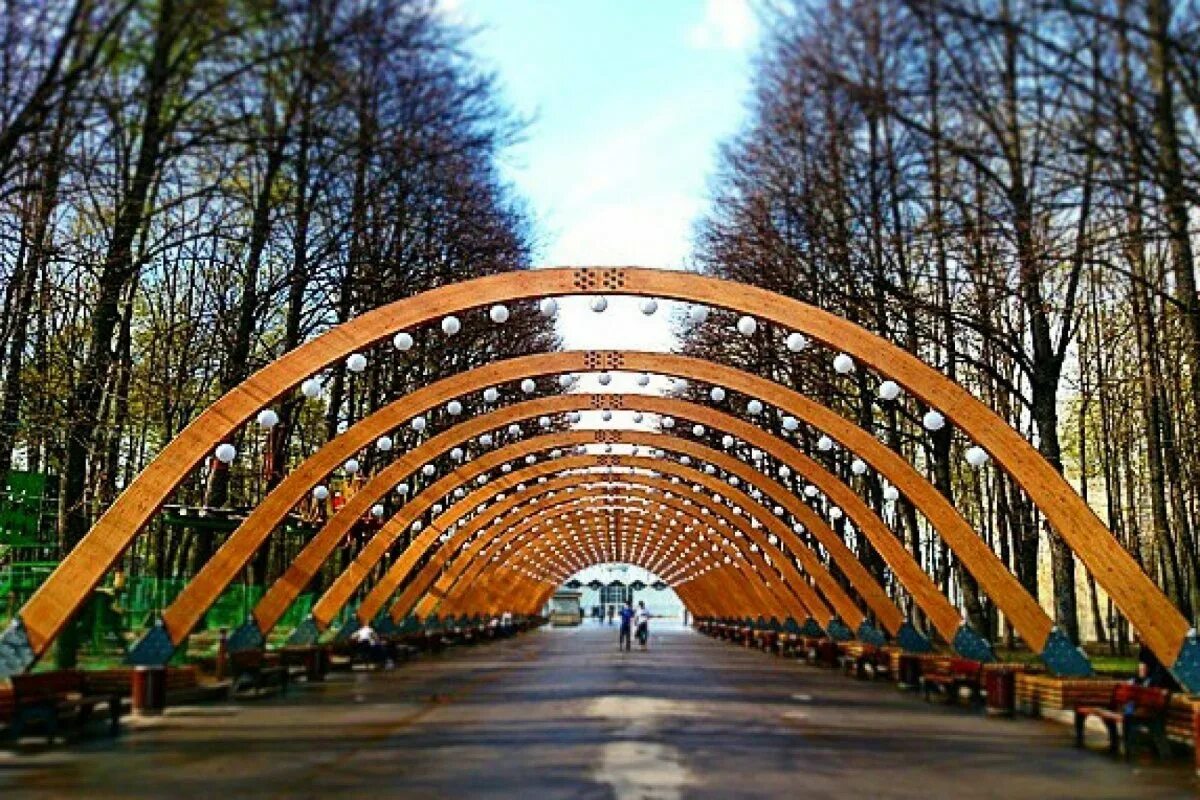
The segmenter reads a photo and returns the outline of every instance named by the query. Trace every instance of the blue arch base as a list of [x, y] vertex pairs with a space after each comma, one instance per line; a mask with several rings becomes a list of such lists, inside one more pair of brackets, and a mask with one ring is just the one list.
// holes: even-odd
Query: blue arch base
[[877, 627], [864, 620], [860, 625], [856, 632], [856, 637], [862, 642], [876, 646], [882, 646], [886, 644], [887, 640], [885, 634]]
[[36, 657], [28, 639], [27, 633], [19, 616], [14, 616], [5, 631], [0, 636], [0, 679], [5, 679], [12, 675], [22, 673], [34, 663]]
[[922, 653], [932, 652], [931, 642], [910, 623], [906, 621], [897, 632], [896, 639], [898, 645], [907, 652]]
[[232, 633], [227, 640], [227, 647], [229, 652], [235, 652], [264, 649], [265, 644], [265, 638], [255, 619], [251, 617]]
[[825, 632], [814, 619], [810, 617], [805, 621], [804, 625], [800, 628], [799, 633], [804, 636], [813, 637], [825, 637]]
[[317, 625], [311, 614], [304, 618], [298, 626], [293, 631], [287, 641], [287, 645], [311, 645], [316, 644], [322, 632]]
[[837, 616], [831, 618], [826, 627], [830, 637], [836, 641], [847, 641], [854, 638], [854, 634], [852, 630], [842, 622]]
[[1176, 661], [1170, 668], [1172, 673], [1182, 686], [1194, 693], [1200, 692], [1200, 637], [1194, 628], [1188, 632]]
[[1072, 644], [1070, 640], [1056, 625], [1051, 631], [1044, 645], [1041, 658], [1051, 672], [1056, 675], [1076, 677], [1085, 677], [1093, 675], [1094, 671], [1087, 657], [1081, 649]]
[[175, 646], [168, 634], [160, 617], [127, 654], [126, 663], [137, 666], [165, 666], [175, 653]]
[[995, 662], [996, 658], [990, 644], [972, 628], [964, 622], [958, 629], [951, 644], [955, 652], [962, 657], [986, 663]]

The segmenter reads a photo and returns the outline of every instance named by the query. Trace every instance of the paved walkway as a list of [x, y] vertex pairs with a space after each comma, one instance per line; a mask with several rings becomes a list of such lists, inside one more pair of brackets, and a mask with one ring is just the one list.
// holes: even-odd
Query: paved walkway
[[117, 741], [95, 739], [78, 748], [55, 748], [14, 756], [0, 751], [0, 797], [328, 797], [435, 797], [618, 798], [839, 797], [1166, 798], [1195, 796], [1197, 786], [1186, 763], [1125, 765], [1098, 752], [1077, 752], [1065, 727], [1036, 721], [988, 720], [978, 713], [929, 706], [889, 685], [857, 682], [833, 673], [735, 648], [682, 630], [657, 631], [651, 652], [616, 653], [614, 628], [593, 628], [543, 631], [505, 642], [420, 659], [389, 673], [336, 674], [325, 685], [299, 686], [289, 698], [180, 710], [160, 719], [139, 721]]

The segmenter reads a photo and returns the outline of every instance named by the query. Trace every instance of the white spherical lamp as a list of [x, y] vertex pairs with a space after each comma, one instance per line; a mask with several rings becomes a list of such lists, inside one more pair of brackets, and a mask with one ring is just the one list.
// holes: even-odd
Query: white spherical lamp
[[645, 315], [650, 316], [656, 313], [658, 306], [657, 301], [651, 298], [646, 298], [641, 301], [639, 305], [641, 312]]
[[694, 305], [689, 308], [688, 315], [689, 321], [694, 325], [698, 325], [703, 323], [707, 320], [709, 313], [708, 307], [703, 305]]
[[647, 373], [643, 373], [638, 376], [637, 381], [637, 385], [640, 387], [646, 387], [650, 382], [650, 377]]
[[322, 389], [321, 383], [313, 377], [304, 381], [301, 385], [301, 392], [307, 399], [315, 399], [320, 396]]
[[818, 449], [825, 452], [832, 450], [834, 445], [833, 441], [828, 435], [822, 435], [817, 442]]
[[797, 353], [805, 349], [808, 343], [807, 338], [803, 335], [796, 332], [789, 334], [786, 340], [786, 344], [787, 348], [790, 352]]
[[608, 306], [608, 301], [603, 295], [593, 297], [590, 302], [590, 307], [593, 312], [598, 313], [604, 312]]
[[945, 424], [945, 418], [941, 413], [935, 410], [929, 410], [923, 417], [922, 422], [923, 426], [931, 432], [935, 432], [943, 428]]
[[427, 420], [422, 416], [415, 416], [410, 422], [410, 427], [415, 431], [419, 433], [425, 431], [427, 427]]
[[226, 443], [222, 443], [215, 449], [214, 454], [215, 458], [222, 464], [230, 464], [236, 457], [237, 453], [236, 449], [232, 444]]
[[354, 475], [358, 473], [360, 469], [360, 463], [355, 459], [351, 458], [344, 463], [343, 468], [348, 475]]
[[485, 389], [482, 396], [485, 403], [489, 404], [493, 404], [497, 402], [499, 398], [499, 391], [493, 387], [490, 387]]
[[381, 504], [376, 504], [372, 506], [371, 511], [372, 516], [377, 519], [382, 518], [385, 512], [385, 507]]
[[894, 486], [888, 485], [883, 491], [883, 496], [886, 501], [893, 502], [899, 499], [900, 493]]
[[632, 421], [636, 424], [639, 424], [643, 422], [644, 416], [642, 412], [635, 412], [632, 417]]
[[461, 328], [461, 322], [456, 316], [448, 315], [441, 320], [441, 328], [444, 334], [451, 336], [460, 332]]
[[504, 324], [509, 320], [510, 316], [509, 308], [502, 304], [496, 304], [491, 307], [489, 311], [489, 317], [494, 324]]
[[450, 456], [453, 461], [457, 462], [461, 462], [465, 457], [465, 453], [463, 449], [459, 447], [454, 447], [450, 452]]
[[747, 315], [739, 318], [737, 322], [736, 327], [739, 333], [745, 336], [752, 336], [757, 330], [758, 324], [755, 318]]
[[493, 435], [485, 433], [480, 436], [478, 440], [481, 446], [486, 447], [492, 447], [494, 440]]
[[277, 413], [272, 409], [264, 409], [257, 415], [257, 424], [262, 427], [268, 429], [272, 428], [279, 423], [279, 418]]
[[399, 483], [395, 488], [396, 493], [402, 496], [406, 496], [410, 493], [410, 488], [407, 483]]
[[701, 437], [705, 435], [706, 431], [703, 425], [697, 424], [693, 426], [692, 431], [693, 435], [697, 437]]
[[972, 446], [965, 452], [965, 457], [968, 464], [974, 468], [979, 468], [983, 466], [989, 461], [990, 457], [988, 453], [982, 448], [978, 446]]
[[850, 374], [854, 369], [854, 363], [850, 356], [843, 353], [836, 356], [833, 361], [833, 366], [836, 372], [840, 374]]
[[805, 486], [803, 492], [805, 496], [809, 498], [813, 498], [817, 496], [819, 492], [816, 486], [810, 484]]
[[383, 452], [389, 452], [392, 448], [394, 443], [391, 437], [385, 435], [378, 438], [376, 442], [376, 447]]
[[351, 372], [360, 373], [364, 371], [367, 365], [367, 361], [366, 357], [358, 353], [350, 355], [346, 362], [346, 366]]
[[314, 488], [312, 493], [315, 500], [320, 501], [324, 501], [328, 499], [329, 495], [329, 489], [323, 485], [319, 485]]
[[733, 436], [727, 434], [722, 437], [722, 446], [727, 449], [731, 448], [735, 445], [735, 440]]
[[832, 506], [829, 510], [829, 517], [835, 521], [839, 519], [843, 516], [843, 512], [840, 508], [836, 506]]
[[393, 340], [393, 344], [396, 349], [401, 352], [408, 352], [414, 345], [414, 339], [408, 332], [401, 332], [396, 334]]
[[463, 407], [461, 402], [457, 400], [452, 400], [447, 403], [446, 408], [447, 413], [453, 416], [459, 416], [463, 411]]
[[426, 477], [432, 477], [436, 472], [436, 467], [432, 464], [427, 464], [422, 467], [422, 474]]
[[537, 388], [536, 382], [533, 379], [527, 378], [521, 381], [520, 388], [524, 394], [533, 394]]
[[763, 410], [763, 406], [762, 402], [756, 399], [751, 399], [747, 405], [747, 412], [752, 415], [756, 415], [761, 414]]
[[553, 298], [543, 298], [539, 304], [539, 312], [546, 317], [551, 317], [557, 312], [558, 308], [557, 300]]
[[895, 381], [889, 380], [885, 380], [878, 388], [877, 393], [879, 398], [885, 401], [891, 401], [896, 399], [899, 395], [901, 390], [899, 386]]
[[598, 376], [598, 381], [601, 386], [607, 386], [612, 382], [612, 377], [610, 373], [606, 372], [601, 372]]
[[854, 475], [861, 476], [867, 472], [867, 464], [860, 459], [856, 458], [851, 462], [851, 471]]
[[726, 391], [721, 387], [713, 387], [710, 391], [710, 397], [713, 403], [718, 403], [723, 402], [726, 397]]
[[794, 417], [789, 415], [784, 417], [782, 421], [782, 427], [789, 432], [795, 432], [799, 426], [799, 421]]

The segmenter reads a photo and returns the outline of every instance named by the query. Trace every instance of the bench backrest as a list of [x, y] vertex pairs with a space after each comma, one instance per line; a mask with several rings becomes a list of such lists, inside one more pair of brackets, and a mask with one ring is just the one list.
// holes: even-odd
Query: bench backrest
[[16, 674], [11, 676], [14, 700], [17, 705], [29, 702], [38, 702], [56, 698], [73, 693], [83, 693], [85, 684], [83, 673], [77, 670], [58, 670], [44, 673]]
[[978, 677], [982, 671], [983, 667], [982, 662], [971, 659], [956, 657], [950, 659], [949, 670], [952, 674], [973, 679]]
[[1115, 711], [1119, 710], [1132, 703], [1137, 711], [1156, 715], [1165, 713], [1169, 698], [1168, 690], [1156, 687], [1146, 687], [1128, 683], [1121, 683], [1114, 686], [1110, 708]]
[[261, 650], [253, 649], [242, 650], [234, 651], [229, 654], [229, 661], [231, 666], [235, 669], [255, 669], [263, 666], [264, 655]]

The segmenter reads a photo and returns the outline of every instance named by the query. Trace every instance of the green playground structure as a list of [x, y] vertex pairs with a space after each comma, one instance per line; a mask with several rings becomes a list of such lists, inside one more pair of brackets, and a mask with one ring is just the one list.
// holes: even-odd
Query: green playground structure
[[[37, 473], [10, 471], [0, 483], [0, 626], [1, 630], [57, 566], [59, 553], [56, 531], [57, 497], [57, 477]], [[169, 605], [189, 581], [183, 577], [161, 578], [113, 573], [96, 591], [78, 618], [85, 649], [117, 659], [137, 636], [153, 625], [162, 609]], [[237, 582], [229, 587], [212, 606], [196, 632], [232, 630], [243, 624], [266, 588]], [[301, 594], [276, 626], [277, 633], [287, 633], [308, 615], [315, 598], [311, 593]], [[167, 525], [196, 525], [197, 516], [168, 511], [163, 521]], [[236, 524], [219, 517], [208, 523], [230, 530]], [[286, 534], [311, 534], [300, 526], [289, 525]]]

